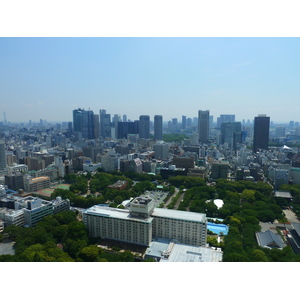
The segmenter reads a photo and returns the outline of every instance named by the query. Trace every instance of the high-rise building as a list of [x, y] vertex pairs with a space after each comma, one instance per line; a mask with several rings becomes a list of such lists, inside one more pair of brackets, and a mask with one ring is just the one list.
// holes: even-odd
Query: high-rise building
[[106, 110], [102, 109], [100, 111], [100, 134], [103, 138], [110, 137], [111, 137], [111, 118], [110, 114], [108, 114], [107, 115]]
[[169, 154], [169, 144], [161, 142], [156, 143], [158, 144], [153, 145], [154, 150], [156, 159], [165, 160], [168, 158]]
[[277, 126], [275, 130], [275, 136], [278, 137], [285, 137], [285, 126]]
[[202, 143], [207, 143], [209, 139], [209, 119], [210, 121], [209, 114], [209, 110], [204, 111], [200, 110], [198, 112], [198, 126], [199, 142]]
[[118, 125], [118, 131], [116, 134], [116, 138], [121, 139], [125, 138], [126, 139], [128, 138], [128, 134], [138, 134], [137, 122], [119, 122]]
[[182, 123], [181, 127], [182, 129], [186, 129], [187, 121], [186, 116], [182, 115]]
[[78, 108], [78, 109], [73, 110], [73, 128], [74, 132], [82, 132], [82, 115], [83, 109]]
[[217, 118], [217, 128], [221, 128], [221, 124], [224, 122], [235, 122], [235, 115], [229, 114], [221, 114], [223, 115], [219, 115], [221, 116]]
[[77, 109], [73, 110], [73, 124], [74, 132], [75, 136], [82, 136], [83, 138], [90, 139], [94, 139], [94, 115], [93, 111], [90, 110], [86, 111], [83, 109], [78, 108], [80, 109]]
[[160, 115], [155, 115], [154, 118], [154, 139], [157, 140], [162, 140], [163, 138], [163, 117]]
[[6, 158], [5, 142], [2, 139], [0, 142], [0, 173], [5, 172], [7, 167]]
[[89, 110], [87, 111], [83, 111], [82, 118], [82, 137], [88, 139], [94, 139], [94, 115], [93, 111]]
[[231, 148], [236, 149], [236, 147], [237, 143], [241, 143], [241, 122], [222, 122], [221, 125], [221, 130], [222, 138], [221, 140], [222, 144], [227, 143], [230, 147]]
[[139, 119], [139, 138], [149, 139], [150, 137], [150, 119], [149, 115], [141, 115]]
[[254, 153], [258, 151], [258, 149], [261, 149], [268, 150], [269, 139], [269, 135], [270, 117], [269, 117], [264, 114], [261, 114], [254, 118], [254, 126], [253, 147], [253, 151]]
[[97, 139], [100, 137], [100, 121], [99, 116], [98, 114], [94, 114], [94, 138]]

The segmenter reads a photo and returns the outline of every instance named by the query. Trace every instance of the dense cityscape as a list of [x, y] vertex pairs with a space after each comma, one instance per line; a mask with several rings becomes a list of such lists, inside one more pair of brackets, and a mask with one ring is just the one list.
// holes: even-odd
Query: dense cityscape
[[193, 116], [182, 115], [181, 119], [164, 120], [163, 115], [141, 115], [138, 120], [131, 120], [126, 115], [110, 114], [103, 108], [96, 112], [79, 108], [70, 112], [73, 121], [67, 122], [31, 121], [20, 123], [9, 122], [4, 114], [4, 120], [0, 124], [0, 243], [0, 261], [132, 261], [175, 262], [300, 261], [300, 128], [298, 120], [279, 125], [265, 114], [259, 114], [251, 120], [237, 121], [234, 114], [223, 114], [215, 118], [208, 110], [200, 110]]

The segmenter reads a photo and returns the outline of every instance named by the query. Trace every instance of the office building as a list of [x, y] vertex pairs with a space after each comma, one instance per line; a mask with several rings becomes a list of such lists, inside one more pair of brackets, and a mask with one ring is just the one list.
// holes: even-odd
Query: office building
[[25, 225], [32, 226], [33, 226], [38, 222], [42, 220], [45, 216], [52, 215], [53, 213], [53, 207], [52, 202], [40, 199], [41, 198], [31, 196], [27, 196], [21, 200], [17, 200], [15, 203], [15, 210], [19, 210], [23, 208], [24, 214]]
[[209, 114], [209, 110], [204, 111], [200, 110], [198, 112], [198, 126], [199, 142], [202, 143], [208, 143], [209, 139], [209, 119], [210, 121]]
[[82, 117], [83, 109], [79, 108], [74, 110], [73, 111], [73, 131], [76, 132], [82, 132]]
[[108, 114], [107, 115], [106, 110], [102, 109], [100, 111], [100, 136], [104, 138], [111, 137], [111, 118], [110, 114]]
[[221, 125], [221, 134], [222, 134], [221, 138], [221, 142], [222, 144], [226, 143], [228, 144], [230, 148], [236, 149], [237, 143], [241, 143], [241, 123], [239, 122], [222, 122]]
[[228, 177], [229, 166], [229, 162], [227, 161], [216, 160], [212, 162], [211, 167], [211, 178], [216, 180], [217, 179], [222, 178], [227, 179]]
[[139, 119], [139, 138], [149, 139], [150, 137], [150, 117], [147, 115], [141, 115]]
[[269, 135], [270, 117], [269, 117], [264, 114], [262, 114], [255, 117], [254, 122], [254, 126], [253, 147], [253, 152], [256, 153], [259, 149], [268, 150], [269, 140]]
[[153, 144], [154, 154], [155, 159], [164, 160], [166, 160], [168, 158], [169, 154], [169, 143], [159, 142], [154, 145]]
[[94, 139], [94, 115], [93, 111], [90, 110], [86, 111], [83, 110], [82, 115], [82, 137], [86, 139]]
[[131, 122], [119, 122], [118, 125], [118, 129], [117, 138], [119, 139], [123, 139], [123, 138], [127, 139], [129, 134], [138, 134], [138, 121], [133, 122], [129, 121]]
[[17, 174], [6, 174], [5, 177], [5, 185], [10, 189], [15, 190], [13, 191], [17, 191], [20, 189], [24, 189], [24, 174], [19, 173]]
[[94, 114], [94, 138], [97, 139], [100, 137], [100, 119], [98, 114]]
[[5, 226], [9, 226], [12, 225], [17, 226], [21, 226], [25, 225], [24, 212], [21, 208], [21, 210], [17, 210], [9, 209], [2, 207], [4, 208], [0, 208], [0, 218], [4, 223]]
[[217, 128], [219, 128], [220, 129], [223, 122], [235, 122], [235, 115], [229, 114], [221, 114], [223, 115], [219, 115], [221, 116], [217, 118]]
[[285, 137], [285, 126], [277, 126], [275, 130], [275, 136], [279, 138], [280, 137]]
[[182, 120], [181, 129], [186, 129], [187, 123], [187, 121], [186, 116], [182, 115]]
[[155, 115], [154, 118], [154, 139], [157, 140], [162, 140], [163, 138], [163, 117], [160, 115]]
[[3, 175], [6, 171], [7, 166], [6, 157], [6, 153], [5, 144], [4, 140], [0, 140], [0, 174], [3, 173]]

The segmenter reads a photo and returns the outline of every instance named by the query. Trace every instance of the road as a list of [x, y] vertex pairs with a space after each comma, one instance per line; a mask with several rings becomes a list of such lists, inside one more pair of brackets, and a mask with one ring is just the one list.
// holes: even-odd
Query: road
[[172, 196], [168, 197], [170, 198], [165, 202], [164, 207], [165, 208], [167, 208], [168, 204], [170, 204], [171, 200], [172, 202], [173, 197], [175, 197], [179, 191], [179, 189], [177, 188], [175, 188], [175, 191]]
[[295, 213], [291, 210], [287, 209], [282, 211], [284, 212], [284, 213], [286, 217], [289, 222], [293, 222], [300, 223], [300, 222], [297, 217]]
[[184, 198], [185, 192], [183, 192], [179, 197], [173, 209], [176, 210], [177, 210], [179, 206], [182, 199]]

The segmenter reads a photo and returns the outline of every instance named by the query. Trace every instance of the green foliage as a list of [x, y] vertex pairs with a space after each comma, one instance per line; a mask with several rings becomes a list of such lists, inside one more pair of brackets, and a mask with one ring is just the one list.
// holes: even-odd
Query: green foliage
[[168, 181], [171, 185], [173, 185], [178, 188], [181, 186], [183, 186], [188, 189], [192, 188], [193, 187], [205, 186], [205, 180], [201, 178], [197, 178], [179, 175], [178, 176], [172, 177], [169, 178]]
[[184, 134], [174, 133], [170, 134], [163, 134], [163, 140], [166, 142], [181, 142], [188, 137]]

